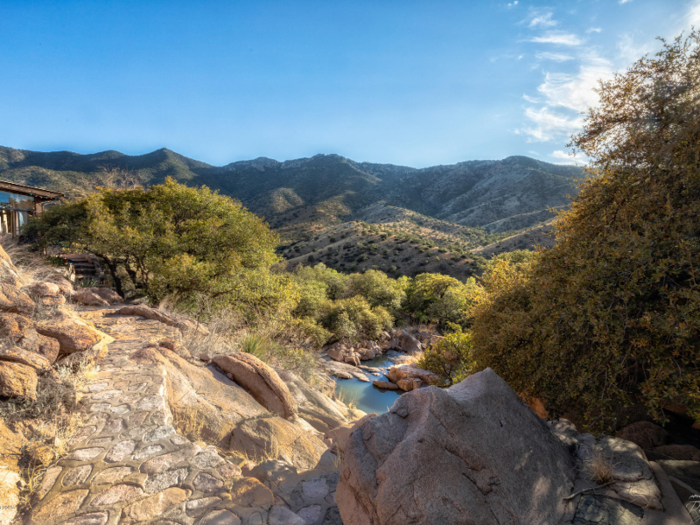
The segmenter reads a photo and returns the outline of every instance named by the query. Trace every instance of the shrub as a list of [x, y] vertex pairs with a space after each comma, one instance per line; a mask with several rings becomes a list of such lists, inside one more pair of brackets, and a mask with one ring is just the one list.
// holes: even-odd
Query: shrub
[[695, 100], [700, 81], [699, 33], [694, 32], [684, 41], [678, 39], [652, 59], [645, 58], [600, 87], [601, 105], [589, 111], [582, 133], [571, 142], [592, 159], [591, 177], [583, 181], [569, 213], [559, 213], [555, 229], [557, 245], [541, 252], [531, 266], [520, 269], [505, 261], [497, 261], [484, 277], [485, 294], [480, 298], [474, 312], [473, 335], [477, 367], [491, 366], [516, 389], [540, 397], [555, 416], [569, 410], [593, 429], [614, 429], [622, 407], [642, 403], [655, 418], [664, 421], [663, 406], [668, 403], [686, 405], [691, 416], [700, 419], [700, 354], [697, 349], [700, 332], [700, 292], [696, 270], [700, 265], [700, 180], [697, 160], [700, 153], [700, 108]]
[[406, 295], [399, 281], [389, 278], [386, 274], [380, 271], [372, 269], [362, 274], [354, 274], [349, 277], [346, 296], [350, 297], [359, 295], [368, 300], [372, 307], [382, 306], [392, 312], [396, 313], [400, 310], [402, 303], [405, 299]]
[[472, 355], [472, 349], [471, 334], [459, 330], [448, 335], [429, 347], [417, 363], [419, 367], [437, 374], [444, 378], [448, 385], [458, 383], [468, 375], [474, 366]]
[[408, 285], [406, 289], [407, 296], [405, 310], [413, 315], [418, 322], [434, 322], [444, 328], [450, 323], [466, 327], [470, 325], [470, 310], [473, 303], [473, 297], [477, 290], [477, 285], [473, 278], [468, 279], [466, 283], [462, 283], [456, 279], [445, 275], [424, 273], [418, 275]]
[[25, 234], [39, 241], [40, 246], [63, 244], [92, 252], [100, 258], [109, 272], [117, 292], [123, 295], [127, 280], [155, 304], [170, 296], [196, 311], [196, 302], [201, 295], [212, 297], [222, 304], [233, 304], [252, 313], [278, 308], [282, 303], [295, 302], [286, 276], [270, 273], [270, 266], [279, 260], [274, 251], [279, 239], [263, 220], [245, 209], [238, 202], [203, 187], [193, 188], [182, 185], [169, 178], [164, 183], [147, 188], [119, 189], [102, 188], [86, 197], [55, 206], [32, 218], [25, 229]]
[[323, 326], [332, 332], [337, 339], [359, 340], [364, 339], [377, 339], [383, 330], [387, 330], [393, 326], [394, 319], [385, 307], [380, 306], [372, 307], [366, 299], [356, 296], [333, 302], [328, 308], [327, 312], [322, 319]]

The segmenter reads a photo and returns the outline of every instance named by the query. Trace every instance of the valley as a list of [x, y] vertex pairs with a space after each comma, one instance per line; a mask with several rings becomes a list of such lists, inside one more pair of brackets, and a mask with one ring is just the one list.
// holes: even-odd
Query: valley
[[418, 169], [404, 166], [353, 161], [338, 155], [321, 155], [281, 162], [266, 158], [235, 162], [218, 168], [165, 149], [135, 157], [111, 150], [87, 155], [68, 152], [38, 152], [0, 147], [0, 179], [64, 192], [70, 197], [82, 196], [100, 187], [124, 187], [162, 183], [168, 177], [190, 186], [204, 185], [236, 199], [253, 212], [264, 217], [282, 238], [278, 253], [288, 260], [288, 267], [321, 262], [339, 271], [355, 271], [376, 268], [391, 274], [412, 276], [422, 272], [441, 272], [463, 280], [477, 271], [482, 258], [513, 249], [532, 249], [536, 244], [551, 245], [551, 239], [541, 233], [550, 229], [542, 224], [553, 219], [552, 209], [564, 209], [576, 191], [575, 179], [582, 176], [582, 168], [551, 164], [518, 155], [498, 161], [471, 161]]

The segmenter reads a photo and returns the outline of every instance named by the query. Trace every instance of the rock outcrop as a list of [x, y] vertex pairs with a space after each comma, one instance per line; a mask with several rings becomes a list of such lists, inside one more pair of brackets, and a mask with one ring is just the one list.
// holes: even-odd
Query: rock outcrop
[[266, 458], [283, 460], [301, 470], [309, 470], [316, 465], [327, 448], [321, 439], [304, 430], [297, 425], [278, 416], [269, 414], [246, 420], [233, 429], [228, 449], [245, 455], [257, 461]]
[[34, 327], [34, 322], [23, 316], [16, 314], [6, 313], [8, 314], [0, 314], [0, 337], [9, 340], [14, 344], [24, 349], [41, 355], [48, 359], [51, 363], [55, 362], [59, 354], [60, 349], [60, 345], [57, 339], [39, 334]]
[[297, 406], [297, 414], [313, 427], [319, 433], [324, 434], [330, 430], [349, 423], [365, 415], [361, 410], [353, 409], [342, 403], [332, 399], [321, 392], [311, 387], [293, 373], [285, 370], [277, 370], [278, 375], [288, 388]]
[[174, 317], [174, 316], [150, 307], [146, 305], [131, 305], [120, 308], [115, 314], [131, 316], [139, 316], [158, 321], [166, 325], [177, 328], [183, 332], [190, 330], [198, 331], [204, 334], [208, 334], [208, 329], [204, 326], [189, 319], [182, 318], [182, 319]]
[[256, 399], [266, 409], [284, 418], [294, 417], [296, 413], [296, 404], [288, 388], [273, 369], [252, 355], [243, 352], [239, 352], [231, 355], [215, 355], [211, 361], [225, 372], [231, 374], [234, 381], [240, 385]]
[[133, 353], [132, 358], [135, 363], [157, 365], [168, 378], [167, 396], [171, 409], [181, 421], [191, 421], [192, 425], [198, 427], [203, 438], [224, 448], [227, 447], [231, 431], [243, 420], [268, 414], [267, 410], [258, 404], [252, 396], [213, 366], [199, 367], [194, 365], [168, 349], [155, 344]]
[[350, 434], [345, 447], [337, 496], [340, 513], [346, 525], [421, 523], [557, 523], [565, 514], [564, 498], [571, 493], [575, 476], [573, 460], [567, 450], [552, 434], [547, 427], [490, 368], [446, 390], [429, 386], [401, 396], [388, 413], [368, 420]]
[[104, 334], [83, 320], [73, 315], [60, 312], [53, 317], [48, 319], [43, 319], [35, 323], [35, 329], [40, 334], [57, 340], [59, 344], [59, 355], [68, 355], [77, 352], [84, 352], [91, 349], [106, 338]]
[[21, 485], [19, 473], [20, 469], [20, 462], [22, 448], [26, 440], [21, 434], [13, 431], [7, 427], [4, 421], [0, 418], [0, 524], [7, 524], [11, 523], [15, 516], [20, 502], [19, 495], [19, 489]]
[[38, 377], [35, 369], [27, 365], [14, 362], [8, 362], [0, 360], [0, 396], [13, 398], [22, 397], [31, 400], [35, 400]]
[[37, 303], [42, 305], [51, 307], [60, 306], [66, 303], [66, 299], [58, 285], [48, 282], [35, 282], [24, 288], [23, 291], [27, 292], [33, 299]]
[[394, 383], [401, 389], [405, 391], [411, 391], [428, 385], [439, 386], [444, 385], [444, 379], [432, 372], [420, 368], [413, 364], [406, 364], [402, 365], [397, 365], [390, 367], [387, 373], [387, 378]]

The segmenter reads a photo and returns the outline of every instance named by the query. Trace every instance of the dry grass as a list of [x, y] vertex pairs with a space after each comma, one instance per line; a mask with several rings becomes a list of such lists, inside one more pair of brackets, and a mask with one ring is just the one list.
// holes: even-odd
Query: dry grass
[[583, 469], [584, 473], [590, 478], [600, 484], [606, 484], [612, 482], [614, 478], [614, 465], [612, 456], [606, 456], [601, 450], [595, 450], [584, 462]]
[[174, 425], [179, 434], [183, 435], [193, 442], [204, 441], [202, 431], [204, 423], [199, 416], [199, 412], [196, 406], [194, 407], [171, 407], [174, 421]]
[[[0, 402], [0, 416], [8, 423], [28, 420], [32, 422], [32, 436], [27, 436], [31, 441], [44, 443], [52, 450], [54, 458], [61, 458], [69, 452], [71, 441], [84, 423], [84, 413], [78, 408], [82, 388], [95, 377], [96, 369], [90, 361], [84, 361], [71, 366], [58, 367], [57, 371], [59, 378], [58, 382], [49, 377], [40, 377], [37, 392], [37, 399], [33, 402], [26, 400], [13, 400]], [[31, 507], [32, 496], [38, 488], [48, 465], [37, 465], [25, 464], [20, 471], [21, 482], [20, 491], [20, 515], [24, 515]]]
[[0, 235], [0, 244], [11, 259], [17, 270], [20, 277], [28, 283], [39, 281], [54, 282], [60, 282], [60, 279], [64, 277], [59, 267], [50, 264], [45, 256], [39, 252], [32, 251], [30, 245], [18, 243], [8, 235]]

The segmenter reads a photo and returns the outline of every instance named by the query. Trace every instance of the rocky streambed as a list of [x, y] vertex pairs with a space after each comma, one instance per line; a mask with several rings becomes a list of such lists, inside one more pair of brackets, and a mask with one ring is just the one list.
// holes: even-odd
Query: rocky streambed
[[426, 348], [441, 338], [441, 336], [414, 328], [396, 329], [381, 334], [379, 341], [363, 341], [356, 343], [338, 342], [325, 348], [319, 363], [336, 382], [336, 393], [345, 401], [353, 404], [366, 413], [383, 413], [388, 411], [401, 393], [433, 385], [442, 385], [442, 379], [437, 375], [417, 367], [415, 361]]

